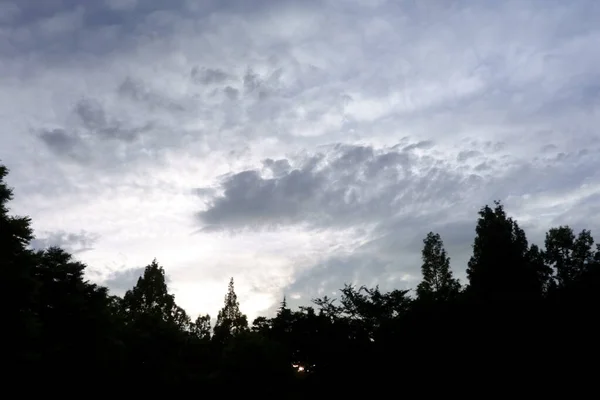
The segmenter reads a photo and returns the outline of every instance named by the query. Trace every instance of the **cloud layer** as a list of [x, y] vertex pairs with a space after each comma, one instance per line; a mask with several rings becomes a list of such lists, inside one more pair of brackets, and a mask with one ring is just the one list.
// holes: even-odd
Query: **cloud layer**
[[9, 183], [15, 188], [14, 212], [32, 215], [38, 238], [34, 246], [65, 245], [90, 265], [90, 276], [122, 292], [120, 272], [127, 276], [156, 258], [164, 264], [177, 297], [192, 314], [218, 310], [229, 276], [235, 276], [243, 308], [252, 315], [275, 304], [285, 291], [300, 303], [319, 293], [330, 293], [349, 281], [411, 287], [418, 278], [420, 241], [430, 229], [441, 233], [458, 274], [462, 276], [472, 240], [477, 208], [499, 198], [538, 243], [549, 226], [565, 223], [594, 230], [598, 226], [600, 77], [597, 71], [600, 7], [596, 1], [551, 2], [539, 1], [478, 2], [465, 0], [440, 2], [338, 0], [334, 1], [213, 1], [113, 0], [86, 2], [79, 0], [8, 0], [0, 3], [0, 160], [10, 167]]

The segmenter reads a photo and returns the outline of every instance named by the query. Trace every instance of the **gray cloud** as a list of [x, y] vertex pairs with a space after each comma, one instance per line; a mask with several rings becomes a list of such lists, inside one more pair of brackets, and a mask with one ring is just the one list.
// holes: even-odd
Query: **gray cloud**
[[108, 121], [104, 108], [98, 101], [90, 99], [82, 99], [75, 106], [74, 112], [80, 119], [84, 127], [93, 135], [97, 135], [101, 138], [114, 139], [126, 141], [130, 141], [135, 140], [142, 129], [125, 129], [119, 121]]
[[144, 273], [145, 267], [140, 267], [138, 268], [130, 268], [112, 272], [103, 282], [103, 284], [110, 289], [111, 293], [119, 296], [123, 296], [127, 290], [132, 289], [136, 284], [138, 280]]
[[228, 86], [223, 89], [223, 90], [227, 97], [231, 100], [235, 100], [238, 98], [239, 94], [239, 90], [229, 86]]
[[[0, 46], [0, 54], [9, 56], [26, 53], [42, 56], [44, 61], [50, 63], [60, 63], [64, 57], [80, 52], [97, 56], [105, 56], [113, 53], [125, 53], [139, 45], [139, 39], [144, 38], [147, 32], [152, 32], [155, 40], [176, 34], [182, 22], [190, 23], [200, 20], [204, 20], [224, 12], [228, 14], [250, 16], [271, 7], [296, 6], [292, 0], [279, 1], [267, 0], [253, 0], [251, 7], [246, 1], [236, 0], [204, 0], [198, 3], [186, 0], [105, 0], [92, 2], [81, 0], [49, 0], [41, 3], [36, 0], [7, 0], [2, 3], [7, 32], [13, 39], [9, 45]], [[73, 32], [79, 32], [77, 40], [72, 37]], [[316, 3], [307, 0], [305, 4]]]
[[423, 239], [429, 231], [440, 233], [451, 259], [451, 264], [456, 276], [465, 283], [465, 270], [474, 238], [477, 215], [475, 210], [467, 217], [458, 217], [453, 221], [448, 217], [449, 213], [448, 208], [419, 216], [413, 215], [391, 218], [391, 222], [380, 226], [362, 243], [358, 243], [345, 254], [334, 254], [323, 259], [296, 275], [294, 281], [282, 289], [284, 294], [300, 296], [293, 304], [304, 304], [312, 298], [326, 295], [331, 296], [338, 292], [344, 283], [371, 286], [379, 285], [382, 290], [401, 289], [413, 289], [420, 278], [421, 252]]
[[201, 68], [196, 66], [192, 68], [191, 72], [191, 76], [192, 80], [196, 83], [207, 84], [218, 84], [222, 83], [230, 78], [229, 74], [219, 69], [215, 68], [209, 68], [203, 67]]
[[313, 298], [327, 295], [331, 297], [331, 293], [338, 292], [344, 283], [373, 286], [380, 284], [383, 290], [389, 289], [393, 285], [397, 288], [406, 288], [407, 284], [398, 285], [398, 281], [387, 283], [385, 279], [390, 277], [401, 268], [399, 264], [378, 258], [375, 254], [357, 254], [333, 256], [324, 260], [311, 269], [297, 275], [295, 281], [283, 290], [289, 296], [303, 296], [295, 302], [304, 305]]
[[[345, 282], [382, 282], [382, 288], [400, 285], [412, 285], [419, 275], [421, 241], [430, 230], [440, 233], [452, 258], [453, 267], [458, 277], [464, 280], [464, 272], [471, 250], [479, 208], [497, 199], [505, 203], [509, 212], [519, 211], [532, 195], [561, 197], [561, 193], [575, 190], [588, 182], [600, 182], [598, 172], [600, 148], [590, 152], [561, 153], [527, 160], [499, 155], [488, 171], [465, 164], [458, 168], [448, 161], [434, 157], [435, 145], [420, 155], [412, 151], [419, 147], [408, 144], [382, 148], [353, 145], [335, 145], [322, 152], [296, 158], [264, 161], [262, 169], [244, 171], [225, 176], [214, 190], [218, 193], [207, 204], [207, 208], [198, 214], [200, 221], [210, 229], [260, 229], [298, 225], [311, 229], [345, 229], [371, 225], [370, 235], [347, 254], [327, 257], [296, 277], [295, 281], [283, 290], [288, 293], [304, 293], [304, 297], [334, 292]], [[580, 215], [595, 215], [597, 195], [591, 194], [576, 203], [583, 210]], [[542, 245], [543, 237], [539, 226], [526, 219], [522, 224], [531, 234], [532, 241]], [[479, 150], [469, 150], [471, 156], [491, 158], [500, 147], [483, 144]], [[581, 223], [570, 210], [551, 219], [552, 226], [568, 222], [567, 214], [573, 223]], [[456, 157], [466, 163], [471, 159], [462, 150]], [[553, 206], [541, 204], [538, 212], [551, 211]], [[600, 220], [591, 221], [588, 216], [587, 224], [600, 224]]]
[[71, 233], [63, 231], [47, 232], [41, 232], [31, 241], [30, 246], [35, 249], [44, 249], [55, 246], [60, 247], [74, 254], [76, 254], [88, 251], [93, 250], [95, 244], [101, 236], [83, 230], [78, 233]]
[[128, 99], [133, 101], [144, 107], [148, 107], [148, 111], [158, 111], [181, 112], [186, 111], [185, 101], [169, 99], [168, 96], [154, 90], [144, 81], [128, 76], [123, 81], [118, 87], [117, 92], [121, 99]]
[[457, 161], [462, 162], [466, 161], [467, 160], [478, 156], [482, 154], [480, 152], [473, 150], [460, 151], [457, 157]]
[[73, 133], [69, 133], [62, 129], [55, 129], [51, 130], [42, 130], [39, 135], [40, 139], [47, 145], [49, 149], [58, 155], [79, 162], [87, 162], [89, 159], [87, 154], [89, 150], [81, 138]]
[[445, 167], [443, 161], [412, 153], [414, 149], [422, 148], [421, 143], [407, 145], [400, 149], [396, 146], [390, 148], [376, 149], [371, 146], [335, 145], [325, 151], [296, 160], [265, 160], [263, 170], [249, 170], [229, 175], [223, 179], [219, 188], [223, 194], [215, 197], [209, 203], [207, 209], [199, 213], [200, 221], [212, 228], [222, 227], [231, 228], [272, 226], [305, 223], [312, 227], [343, 226], [378, 222], [402, 213], [411, 213], [415, 203], [426, 208], [433, 200], [448, 203], [459, 201], [473, 189], [483, 184], [481, 176], [470, 173], [456, 173]]
[[[27, 18], [13, 23], [23, 27], [84, 4], [84, 23], [81, 30], [89, 34], [114, 26], [128, 30], [114, 37], [103, 37], [103, 43], [110, 43], [113, 53], [121, 46], [133, 46], [140, 51], [137, 62], [150, 63], [159, 54], [166, 52], [165, 64], [181, 70], [169, 71], [171, 79], [190, 78], [212, 84], [198, 89], [172, 90], [177, 86], [162, 85], [155, 75], [124, 73], [111, 56], [99, 64], [114, 72], [115, 79], [123, 79], [114, 93], [101, 93], [113, 102], [128, 99], [131, 104], [119, 104], [125, 111], [120, 114], [105, 110], [106, 126], [99, 131], [110, 137], [135, 138], [144, 130], [144, 142], [104, 147], [104, 158], [125, 151], [127, 159], [110, 160], [106, 165], [123, 164], [135, 168], [137, 161], [154, 161], [140, 154], [157, 154], [148, 150], [158, 146], [179, 151], [191, 140], [207, 140], [208, 147], [235, 146], [239, 137], [252, 141], [275, 130], [280, 140], [311, 147], [315, 141], [297, 131], [314, 130], [331, 140], [367, 138], [360, 131], [395, 131], [387, 124], [401, 124], [405, 129], [442, 138], [449, 132], [456, 131], [456, 120], [475, 127], [486, 119], [486, 125], [545, 122], [552, 126], [552, 119], [573, 108], [565, 107], [559, 112], [543, 105], [583, 95], [591, 108], [596, 102], [592, 89], [585, 89], [591, 78], [584, 61], [569, 77], [561, 68], [563, 61], [555, 52], [582, 51], [582, 45], [570, 42], [548, 43], [543, 40], [545, 25], [524, 30], [519, 40], [527, 48], [540, 48], [539, 53], [531, 53], [534, 62], [547, 53], [553, 53], [545, 72], [547, 89], [556, 96], [538, 97], [540, 76], [513, 69], [522, 59], [486, 45], [498, 38], [500, 27], [489, 9], [478, 7], [473, 9], [490, 27], [476, 42], [467, 28], [484, 22], [442, 6], [422, 7], [406, 5], [394, 7], [382, 2], [370, 6], [360, 2], [336, 6], [328, 3], [326, 11], [340, 13], [333, 23], [340, 35], [321, 26], [319, 33], [328, 37], [328, 48], [350, 56], [355, 54], [341, 41], [341, 32], [348, 31], [343, 19], [361, 14], [366, 18], [356, 20], [362, 31], [373, 32], [356, 60], [370, 57], [370, 47], [388, 49], [402, 32], [420, 29], [411, 23], [390, 37], [385, 29], [407, 12], [417, 20], [430, 21], [434, 32], [417, 36], [417, 44], [404, 51], [400, 61], [387, 52], [380, 52], [376, 60], [391, 68], [377, 68], [377, 74], [352, 63], [335, 62], [336, 58], [327, 59], [328, 66], [304, 61], [286, 45], [289, 38], [282, 33], [263, 41], [273, 48], [263, 49], [248, 38], [260, 38], [258, 29], [247, 33], [245, 25], [226, 35], [218, 23], [229, 25], [243, 12], [250, 24], [266, 23], [262, 11], [268, 9], [284, 21], [292, 11], [302, 11], [301, 16], [310, 15], [316, 2], [303, 2], [301, 6], [288, 2], [260, 1], [250, 9], [241, 2], [204, 2], [199, 6], [184, 2], [149, 1], [130, 4], [128, 13], [114, 12], [115, 2], [86, 3], [70, 1], [36, 10], [26, 2], [19, 4]], [[239, 37], [227, 47], [230, 53], [241, 58], [249, 48], [272, 55], [265, 64], [248, 56], [243, 64], [222, 58], [218, 46], [203, 47], [202, 54], [211, 54], [200, 62], [193, 56], [196, 45], [182, 46], [179, 37], [203, 37], [210, 27], [221, 40], [229, 41], [229, 34]], [[560, 7], [547, 16], [563, 13], [564, 18], [578, 19], [579, 30], [559, 32], [569, 38], [594, 27], [577, 9], [568, 10]], [[457, 70], [459, 88], [448, 83], [445, 76], [427, 63], [432, 54], [447, 61], [448, 70]], [[471, 42], [466, 51], [453, 53], [445, 38], [433, 33], [445, 26], [454, 28], [455, 39]], [[364, 119], [365, 101], [380, 99], [385, 118]], [[205, 128], [189, 129], [197, 119], [210, 122], [208, 131], [220, 134], [218, 139], [204, 134]], [[508, 19], [514, 5], [509, 4], [495, 10]], [[143, 35], [156, 28], [165, 30], [158, 40]], [[175, 51], [186, 55], [191, 61], [183, 63], [171, 57]], [[129, 60], [128, 53], [115, 52], [116, 58]], [[208, 25], [192, 24], [191, 17], [206, 21]], [[75, 55], [87, 54], [88, 48], [73, 49]], [[76, 136], [69, 123], [60, 128]], [[313, 38], [299, 31], [299, 40]], [[431, 92], [420, 91], [421, 85], [427, 85]], [[243, 90], [246, 94], [232, 107], [231, 100], [239, 100]], [[522, 7], [534, 7], [537, 2], [528, 2]], [[428, 54], [420, 51], [420, 47], [432, 49]], [[136, 124], [118, 125], [136, 119]], [[525, 109], [522, 103], [538, 106]], [[276, 20], [268, 19], [269, 23], [279, 26]], [[548, 139], [561, 134], [554, 131]], [[135, 38], [131, 43], [121, 38]], [[297, 105], [305, 110], [299, 114]]]

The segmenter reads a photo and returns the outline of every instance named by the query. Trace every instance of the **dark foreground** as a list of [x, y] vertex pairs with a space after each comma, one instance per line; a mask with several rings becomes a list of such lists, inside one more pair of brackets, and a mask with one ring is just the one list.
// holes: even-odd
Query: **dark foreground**
[[106, 289], [84, 279], [85, 267], [60, 247], [33, 252], [28, 245], [33, 238], [29, 218], [12, 216], [7, 207], [13, 194], [3, 180], [8, 171], [0, 165], [0, 251], [3, 318], [2, 389], [23, 394], [91, 396], [105, 392], [112, 396], [131, 394], [239, 397], [294, 399], [343, 397], [353, 398], [454, 395], [476, 395], [483, 397], [559, 394], [577, 396], [597, 382], [599, 336], [600, 250], [587, 230], [576, 234], [566, 225], [548, 230], [543, 248], [527, 242], [526, 235], [499, 203], [480, 209], [465, 286], [454, 279], [441, 238], [432, 232], [424, 239], [422, 281], [414, 291], [344, 286], [337, 300], [316, 298], [313, 306], [291, 311], [284, 301], [274, 318], [258, 317], [251, 325], [241, 313], [232, 281], [213, 330], [208, 315], [192, 320], [168, 292], [163, 268], [154, 260], [134, 287], [122, 298], [111, 296]]

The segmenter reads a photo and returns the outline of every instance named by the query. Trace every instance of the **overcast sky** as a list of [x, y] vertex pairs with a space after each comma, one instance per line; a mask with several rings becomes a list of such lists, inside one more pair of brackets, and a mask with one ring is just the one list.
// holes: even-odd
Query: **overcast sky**
[[193, 316], [208, 312], [214, 317], [223, 300], [229, 277], [234, 276], [242, 310], [251, 318], [270, 309], [286, 294], [293, 304], [305, 304], [313, 297], [332, 293], [346, 282], [409, 289], [419, 280], [421, 242], [429, 230], [441, 233], [456, 273], [462, 279], [471, 248], [478, 209], [498, 198], [522, 225], [532, 241], [540, 243], [547, 228], [563, 224], [595, 230], [600, 221], [600, 1], [549, 1], [221, 0], [0, 0], [0, 160], [12, 170], [7, 180], [15, 189], [14, 213], [31, 215], [37, 238], [33, 246], [62, 245], [89, 265], [88, 277], [121, 294], [135, 283], [142, 268], [155, 258], [165, 267], [175, 299]]

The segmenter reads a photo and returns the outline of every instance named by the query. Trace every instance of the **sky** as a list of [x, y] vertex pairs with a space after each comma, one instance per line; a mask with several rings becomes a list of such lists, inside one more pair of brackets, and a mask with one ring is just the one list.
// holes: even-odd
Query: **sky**
[[7, 180], [14, 189], [13, 213], [32, 216], [36, 249], [59, 244], [88, 265], [87, 277], [121, 295], [135, 284], [143, 268], [155, 258], [165, 268], [171, 292], [192, 317], [209, 312], [214, 317], [222, 304], [230, 276], [234, 278], [241, 309], [251, 318], [271, 313], [285, 295], [292, 306], [309, 304], [313, 297], [335, 294], [344, 283], [402, 289], [412, 288], [419, 282], [422, 240], [430, 230], [442, 235], [454, 272], [464, 282], [479, 208], [498, 199], [526, 231], [531, 242], [541, 244], [548, 228], [564, 224], [597, 231], [600, 220], [600, 2], [592, 0], [439, 1], [333, 0], [96, 0], [0, 0], [0, 161], [11, 170]]

